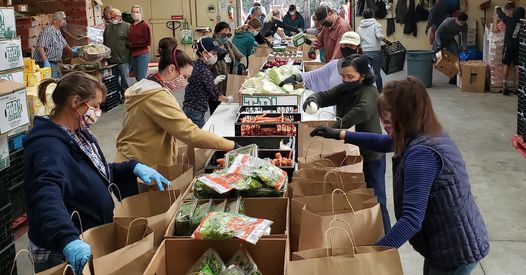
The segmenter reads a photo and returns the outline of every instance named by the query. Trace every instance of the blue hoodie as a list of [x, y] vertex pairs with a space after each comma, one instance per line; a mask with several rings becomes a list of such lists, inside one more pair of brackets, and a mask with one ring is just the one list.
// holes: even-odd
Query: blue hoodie
[[255, 42], [255, 39], [253, 35], [249, 31], [246, 31], [242, 32], [235, 32], [235, 33], [232, 39], [232, 43], [237, 47], [242, 54], [248, 58], [251, 54], [252, 55]]
[[24, 140], [24, 177], [27, 211], [29, 226], [29, 238], [35, 245], [61, 254], [65, 245], [74, 240], [79, 238], [80, 230], [78, 218], [71, 219], [72, 211], [78, 211], [82, 220], [83, 230], [103, 224], [112, 222], [114, 205], [107, 188], [110, 182], [117, 184], [122, 192], [129, 195], [136, 191], [137, 187], [136, 180], [133, 170], [138, 161], [130, 161], [118, 164], [111, 164], [107, 165], [97, 141], [89, 132], [83, 131], [84, 135], [98, 151], [108, 168], [109, 178], [104, 177], [71, 137], [58, 125], [44, 117], [35, 117], [34, 126]]

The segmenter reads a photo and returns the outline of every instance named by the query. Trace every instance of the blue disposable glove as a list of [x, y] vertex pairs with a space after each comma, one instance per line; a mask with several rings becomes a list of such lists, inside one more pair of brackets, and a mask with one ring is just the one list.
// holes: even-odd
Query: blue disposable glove
[[45, 68], [46, 67], [51, 67], [51, 65], [49, 61], [47, 60], [43, 62]]
[[163, 176], [154, 169], [140, 163], [138, 163], [135, 167], [133, 171], [135, 175], [141, 179], [144, 183], [150, 185], [151, 181], [154, 180], [158, 187], [160, 191], [164, 191], [164, 189], [163, 184], [170, 185], [170, 182]]
[[80, 47], [78, 46], [74, 46], [76, 47], [72, 47], [72, 53], [74, 54], [78, 54], [78, 53], [80, 49]]
[[77, 239], [67, 244], [64, 248], [63, 253], [66, 258], [67, 262], [72, 266], [76, 274], [82, 274], [82, 271], [86, 263], [88, 262], [91, 255], [91, 249], [89, 245], [81, 240]]

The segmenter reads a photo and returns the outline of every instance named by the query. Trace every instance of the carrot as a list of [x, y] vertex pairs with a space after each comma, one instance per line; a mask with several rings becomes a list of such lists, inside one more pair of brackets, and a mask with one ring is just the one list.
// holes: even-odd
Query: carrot
[[225, 159], [224, 158], [220, 158], [216, 160], [217, 163], [219, 167], [224, 167], [225, 163]]

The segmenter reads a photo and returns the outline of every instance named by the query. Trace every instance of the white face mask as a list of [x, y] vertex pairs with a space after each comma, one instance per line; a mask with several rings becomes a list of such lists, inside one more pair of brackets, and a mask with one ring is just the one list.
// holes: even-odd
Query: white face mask
[[207, 59], [207, 61], [208, 65], [212, 65], [216, 64], [218, 60], [218, 56], [217, 55], [213, 55]]
[[294, 11], [290, 12], [289, 12], [291, 16], [293, 16], [297, 13]]
[[81, 127], [84, 128], [88, 128], [94, 125], [98, 120], [102, 114], [102, 112], [100, 109], [96, 109], [85, 102], [83, 103], [88, 106], [88, 110], [83, 114], [81, 116], [79, 112], [80, 117]]
[[185, 89], [188, 84], [187, 80], [184, 78], [182, 74], [181, 74], [173, 80], [168, 82], [163, 82], [166, 88], [170, 89], [173, 93], [174, 92]]
[[135, 21], [140, 21], [142, 19], [142, 15], [139, 13], [132, 13], [132, 19]]
[[119, 24], [119, 20], [115, 19], [116, 20], [112, 20], [111, 22], [114, 26], [115, 25]]
[[250, 32], [253, 36], [257, 36], [259, 33], [259, 31], [250, 31]]

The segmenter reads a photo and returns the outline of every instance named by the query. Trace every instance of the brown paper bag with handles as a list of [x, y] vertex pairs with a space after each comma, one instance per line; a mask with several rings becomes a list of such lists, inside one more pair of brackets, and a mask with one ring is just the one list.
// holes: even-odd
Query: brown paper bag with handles
[[90, 245], [93, 258], [94, 272], [90, 272], [89, 264], [84, 267], [83, 274], [124, 274], [131, 275], [128, 273], [124, 273], [123, 270], [135, 270], [132, 274], [142, 274], [151, 258], [147, 259], [147, 255], [153, 256], [152, 252], [154, 248], [153, 244], [154, 238], [153, 230], [147, 224], [147, 219], [140, 218], [133, 221], [127, 226], [115, 222], [91, 228], [82, 234], [81, 238]]
[[129, 226], [131, 222], [139, 218], [144, 218], [147, 220], [147, 224], [152, 228], [154, 235], [154, 246], [158, 247], [164, 238], [164, 234], [169, 223], [176, 212], [182, 200], [182, 193], [178, 190], [167, 189], [165, 192], [158, 191], [146, 192], [134, 196], [128, 197], [115, 205], [113, 221], [126, 226]]
[[337, 120], [319, 120], [317, 121], [302, 121], [299, 126], [297, 143], [298, 141], [298, 157], [302, 157], [306, 156], [310, 152], [306, 149], [310, 146], [311, 154], [316, 154], [321, 151], [325, 152], [329, 152], [346, 151], [350, 147], [352, 147], [352, 145], [345, 144], [343, 140], [339, 140], [327, 139], [320, 137], [311, 137], [310, 134], [316, 127], [323, 125], [333, 125]]
[[305, 156], [298, 159], [298, 168], [316, 168], [329, 170], [333, 170], [342, 172], [357, 173], [363, 173], [363, 159], [361, 156], [354, 154], [350, 154], [345, 151], [336, 152], [325, 154]]
[[72, 266], [68, 264], [64, 263], [62, 264], [61, 264], [41, 272], [37, 273], [34, 274], [38, 275], [74, 275], [74, 272]]
[[[358, 245], [370, 245], [374, 244], [384, 236], [384, 232], [380, 207], [379, 203], [374, 195], [361, 193], [348, 195], [342, 189], [335, 189], [331, 195], [326, 195], [293, 199], [293, 201], [304, 204], [301, 211], [301, 220], [298, 250], [303, 250], [323, 247], [323, 239], [320, 237], [328, 226], [331, 220], [336, 219], [344, 220], [352, 226], [355, 238]], [[334, 238], [338, 241], [343, 241], [339, 238]]]
[[297, 174], [306, 176], [305, 177], [293, 176], [292, 182], [288, 185], [289, 193], [293, 198], [297, 197], [312, 196], [331, 194], [334, 190], [339, 188], [346, 191], [350, 191], [356, 189], [366, 188], [366, 184], [362, 173], [346, 173], [334, 171], [329, 171], [317, 169], [305, 168], [307, 169], [300, 169]]
[[[186, 152], [181, 154], [181, 160], [179, 163], [169, 166], [161, 165], [157, 165], [151, 168], [156, 170], [168, 180], [169, 180], [172, 186], [172, 189], [178, 190], [182, 195], [189, 186], [193, 178], [194, 174], [193, 166], [191, 160], [192, 152]], [[140, 178], [137, 178], [138, 183], [140, 183], [140, 192], [157, 191], [158, 189], [157, 185], [153, 183], [149, 185], [144, 184]]]
[[242, 85], [247, 78], [247, 75], [243, 75], [229, 74], [227, 77], [226, 96], [234, 96], [234, 101], [236, 102], [240, 102], [239, 92], [242, 86]]
[[[348, 231], [340, 227], [331, 227], [325, 231], [325, 248], [321, 248], [294, 252], [291, 259], [287, 267], [287, 274], [292, 275], [312, 275], [316, 274], [353, 275], [386, 274], [395, 275], [402, 275], [403, 271], [399, 254], [397, 249], [387, 247], [367, 246], [357, 246]], [[346, 248], [337, 248], [335, 244], [343, 244], [332, 240], [331, 235], [334, 230], [343, 231], [346, 239], [350, 241], [350, 246]]]

